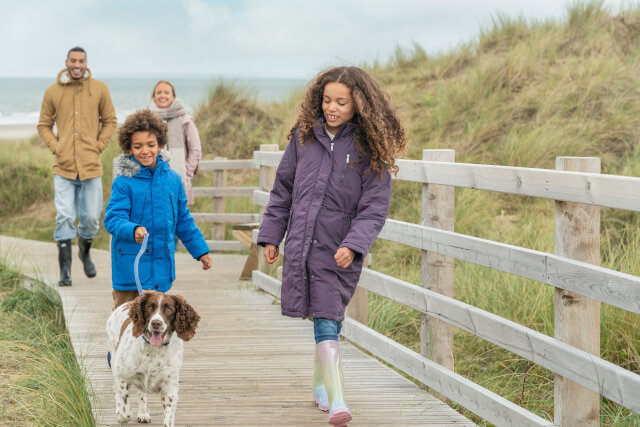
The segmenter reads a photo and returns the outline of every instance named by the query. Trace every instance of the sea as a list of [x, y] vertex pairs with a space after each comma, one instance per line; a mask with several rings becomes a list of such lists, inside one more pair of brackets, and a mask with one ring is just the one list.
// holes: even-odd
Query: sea
[[[241, 78], [202, 77], [181, 77], [177, 78], [162, 78], [174, 84], [177, 97], [181, 99], [187, 110], [191, 113], [207, 100], [210, 90], [221, 82], [232, 84], [258, 102], [275, 102], [287, 99], [296, 91], [304, 87], [307, 81], [300, 79]], [[43, 95], [47, 87], [56, 82], [56, 75], [49, 78], [24, 78], [0, 77], [0, 125], [37, 125]], [[126, 116], [138, 109], [145, 108], [149, 105], [151, 91], [160, 78], [147, 77], [129, 78], [122, 77], [103, 78], [97, 77], [108, 85], [119, 122], [123, 122]]]

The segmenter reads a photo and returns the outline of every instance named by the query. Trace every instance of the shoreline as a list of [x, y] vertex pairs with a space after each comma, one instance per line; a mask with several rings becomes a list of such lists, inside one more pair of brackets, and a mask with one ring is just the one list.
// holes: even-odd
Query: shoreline
[[0, 140], [12, 140], [29, 139], [38, 134], [37, 129], [37, 124], [2, 124], [0, 127]]

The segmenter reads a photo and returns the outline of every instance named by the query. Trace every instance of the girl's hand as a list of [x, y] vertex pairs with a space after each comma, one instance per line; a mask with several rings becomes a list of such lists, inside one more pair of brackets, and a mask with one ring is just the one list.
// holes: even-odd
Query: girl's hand
[[265, 259], [267, 263], [272, 264], [277, 261], [279, 253], [279, 248], [272, 244], [266, 244], [263, 252]]
[[212, 264], [212, 260], [210, 254], [206, 254], [202, 256], [201, 256], [199, 260], [202, 264], [202, 268], [203, 270], [207, 270], [211, 268]]
[[355, 256], [354, 251], [349, 248], [345, 247], [339, 247], [334, 257], [334, 258], [338, 266], [342, 268], [347, 268], [352, 262]]
[[143, 242], [144, 236], [144, 235], [148, 233], [145, 227], [141, 226], [140, 226], [135, 229], [134, 237], [136, 242], [141, 244]]

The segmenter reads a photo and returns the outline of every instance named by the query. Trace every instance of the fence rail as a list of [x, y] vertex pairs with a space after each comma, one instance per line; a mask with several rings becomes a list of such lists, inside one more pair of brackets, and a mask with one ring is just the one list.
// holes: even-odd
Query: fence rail
[[[581, 425], [599, 425], [599, 396], [601, 395], [640, 414], [640, 375], [599, 358], [599, 301], [640, 315], [640, 277], [597, 266], [599, 262], [599, 206], [640, 211], [640, 178], [599, 174], [599, 158], [558, 158], [556, 170], [534, 169], [425, 160], [400, 160], [397, 180], [423, 183], [423, 225], [388, 219], [379, 237], [423, 250], [423, 288], [365, 268], [358, 287], [363, 292], [371, 291], [421, 312], [428, 320], [421, 333], [421, 356], [351, 319], [346, 320], [343, 335], [365, 349], [496, 425], [552, 425], [547, 421], [447, 369], [452, 361], [441, 355], [434, 355], [433, 348], [439, 345], [450, 346], [451, 335], [436, 336], [438, 328], [429, 329], [428, 321], [445, 322], [495, 344], [556, 373], [555, 425], [574, 425], [574, 420], [580, 420]], [[450, 193], [438, 192], [442, 186], [469, 188], [556, 200], [556, 255], [465, 235], [448, 230], [437, 216], [446, 213], [453, 215], [453, 198]], [[433, 254], [467, 261], [556, 287], [556, 337], [551, 337], [444, 295], [448, 285], [452, 288], [453, 276], [435, 274], [427, 263]], [[260, 190], [253, 193], [253, 202], [262, 207], [267, 205], [274, 172], [283, 153], [257, 151], [253, 160], [270, 180], [261, 179]], [[255, 270], [252, 278], [256, 285], [279, 297], [281, 282]], [[425, 159], [453, 158], [453, 150], [425, 150]], [[574, 298], [567, 308], [564, 300]], [[562, 169], [587, 170], [582, 172]]]

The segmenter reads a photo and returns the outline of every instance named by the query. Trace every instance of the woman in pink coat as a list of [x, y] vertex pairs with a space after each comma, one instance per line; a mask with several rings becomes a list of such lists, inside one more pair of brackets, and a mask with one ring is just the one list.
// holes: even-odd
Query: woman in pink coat
[[170, 82], [162, 80], [155, 84], [151, 98], [150, 109], [161, 117], [168, 125], [168, 143], [167, 147], [171, 153], [170, 167], [180, 174], [186, 193], [189, 206], [194, 203], [194, 199], [191, 180], [197, 171], [199, 162], [201, 158], [201, 145], [198, 131], [193, 118], [186, 111], [180, 99], [176, 98], [175, 88]]

